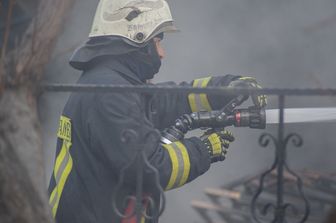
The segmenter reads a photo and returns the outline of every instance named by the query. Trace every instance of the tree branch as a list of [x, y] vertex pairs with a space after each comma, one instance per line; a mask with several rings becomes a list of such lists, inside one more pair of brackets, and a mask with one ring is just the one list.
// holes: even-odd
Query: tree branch
[[[42, 78], [44, 67], [50, 59], [53, 47], [61, 30], [64, 19], [72, 7], [74, 0], [41, 0], [37, 12], [18, 45], [16, 51], [14, 50], [6, 54], [3, 64], [4, 71], [2, 73], [5, 74], [5, 84], [9, 86], [31, 85], [34, 86], [39, 83]], [[1, 64], [0, 66], [0, 73], [1, 75]]]
[[[1, 44], [0, 51], [0, 94], [1, 94], [4, 88], [5, 82], [5, 77], [4, 79], [5, 71], [4, 69], [5, 65], [5, 56], [7, 49], [8, 40], [10, 32], [12, 15], [13, 9], [15, 2], [15, 0], [10, 0], [9, 3], [9, 8], [7, 14], [5, 25], [5, 29], [3, 39], [2, 46]], [[2, 10], [2, 1], [0, 4], [0, 13]]]
[[2, 86], [5, 87], [0, 94], [0, 216], [1, 222], [8, 223], [18, 222], [23, 223], [48, 223], [52, 222], [45, 185], [45, 180], [43, 160], [43, 153], [39, 125], [36, 108], [36, 99], [33, 94], [35, 87], [42, 78], [44, 68], [50, 59], [53, 47], [61, 31], [62, 25], [75, 0], [40, 0], [38, 11], [26, 31], [21, 40], [10, 51], [6, 49], [10, 28], [14, 0], [10, 0], [11, 5], [7, 17], [7, 24], [3, 47], [1, 51], [0, 70], [0, 92]]
[[0, 60], [2, 60], [4, 59], [7, 47], [9, 35], [10, 34], [11, 22], [12, 17], [13, 9], [15, 2], [15, 0], [10, 0], [9, 3], [9, 8], [7, 13], [5, 29], [3, 40], [2, 46]]

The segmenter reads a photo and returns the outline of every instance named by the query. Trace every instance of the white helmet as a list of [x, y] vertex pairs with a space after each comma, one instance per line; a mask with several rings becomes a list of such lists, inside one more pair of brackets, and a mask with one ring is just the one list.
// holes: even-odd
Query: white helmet
[[165, 32], [173, 32], [178, 30], [173, 25], [173, 21], [168, 4], [165, 0], [100, 0], [89, 37], [114, 36], [126, 38], [137, 45], [141, 45], [160, 33]]

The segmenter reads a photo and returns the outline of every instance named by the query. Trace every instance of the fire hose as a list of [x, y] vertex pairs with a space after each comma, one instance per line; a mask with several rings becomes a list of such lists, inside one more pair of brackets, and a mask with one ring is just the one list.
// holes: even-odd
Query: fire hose
[[207, 129], [211, 131], [215, 131], [218, 129], [222, 129], [229, 126], [242, 127], [247, 127], [257, 129], [264, 129], [266, 126], [266, 114], [264, 108], [259, 108], [254, 106], [246, 108], [240, 109], [236, 109], [236, 106], [241, 104], [245, 100], [244, 96], [238, 96], [232, 100], [225, 106], [221, 110], [207, 111], [201, 111], [183, 115], [175, 121], [174, 125], [166, 129], [162, 132], [161, 141], [162, 143], [169, 144], [172, 142], [182, 140], [187, 132], [199, 128], [203, 129]]

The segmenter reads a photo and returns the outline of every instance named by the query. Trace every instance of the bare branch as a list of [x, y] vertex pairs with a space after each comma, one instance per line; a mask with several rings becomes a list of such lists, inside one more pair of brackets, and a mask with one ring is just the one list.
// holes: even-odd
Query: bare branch
[[[62, 22], [66, 13], [67, 13], [73, 1], [65, 0], [61, 0], [56, 1], [50, 0], [41, 1], [40, 7], [38, 12], [39, 15], [36, 19], [35, 26], [33, 22], [27, 33], [29, 37], [35, 37], [28, 39], [24, 39], [19, 48], [23, 50], [21, 50], [20, 55], [27, 55], [23, 58], [22, 63], [18, 63], [16, 69], [18, 75], [21, 81], [40, 81], [42, 74], [43, 66], [50, 59], [52, 46], [54, 45], [57, 36], [60, 31]], [[38, 46], [38, 51], [32, 53], [31, 49], [28, 50], [27, 47], [29, 41], [33, 41], [33, 50], [34, 46]], [[24, 74], [21, 72], [24, 71]]]
[[[9, 4], [9, 8], [7, 14], [5, 29], [2, 46], [1, 45], [0, 58], [0, 94], [2, 93], [5, 85], [5, 72], [6, 74], [5, 67], [5, 59], [7, 48], [8, 40], [10, 32], [12, 15], [13, 9], [15, 2], [15, 0], [10, 0]], [[2, 10], [2, 1], [0, 4], [0, 13]]]
[[39, 82], [42, 76], [44, 67], [50, 59], [53, 47], [59, 35], [66, 16], [75, 0], [41, 0], [39, 6], [38, 10], [22, 38], [18, 42], [15, 38], [15, 46], [10, 50], [6, 50], [9, 35], [13, 10], [14, 0], [10, 0], [10, 9], [7, 16], [5, 37], [2, 50], [0, 50], [1, 57], [0, 62], [0, 216], [1, 222], [8, 223], [16, 222], [27, 223], [51, 223], [52, 221], [47, 195], [45, 192], [45, 185], [42, 144], [36, 108], [36, 99], [33, 93], [36, 89], [35, 85]]
[[0, 76], [2, 72], [5, 77], [0, 77], [0, 81], [6, 85], [12, 86], [29, 85], [34, 86], [42, 79], [43, 69], [50, 59], [54, 45], [61, 30], [63, 22], [71, 8], [72, 5], [75, 0], [42, 0], [40, 3], [36, 14], [16, 48], [9, 52], [4, 51], [3, 65], [0, 64]]
[[2, 61], [4, 59], [6, 52], [8, 42], [9, 34], [10, 34], [11, 22], [13, 9], [15, 2], [15, 0], [10, 0], [9, 3], [9, 8], [7, 14], [5, 30], [3, 40], [1, 54], [0, 60]]

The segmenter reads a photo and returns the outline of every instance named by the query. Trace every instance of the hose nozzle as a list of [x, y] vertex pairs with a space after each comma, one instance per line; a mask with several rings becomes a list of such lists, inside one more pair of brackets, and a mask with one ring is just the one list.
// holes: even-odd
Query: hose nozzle
[[264, 108], [250, 107], [246, 109], [238, 109], [234, 110], [234, 115], [235, 119], [234, 126], [239, 127], [248, 127], [256, 129], [265, 129], [266, 125], [266, 113]]

